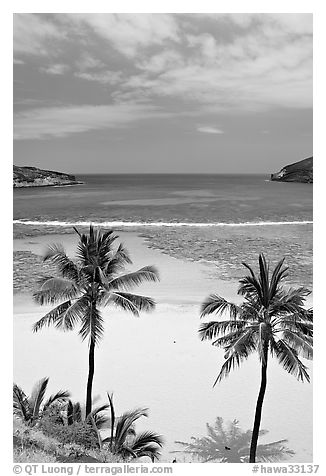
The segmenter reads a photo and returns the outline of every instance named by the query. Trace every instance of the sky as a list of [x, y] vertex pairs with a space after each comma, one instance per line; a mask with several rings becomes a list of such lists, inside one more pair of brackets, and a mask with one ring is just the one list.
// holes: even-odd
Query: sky
[[312, 14], [278, 13], [258, 14], [120, 14], [70, 13], [48, 14], [14, 13], [14, 163], [74, 173], [273, 173], [288, 164], [312, 155]]

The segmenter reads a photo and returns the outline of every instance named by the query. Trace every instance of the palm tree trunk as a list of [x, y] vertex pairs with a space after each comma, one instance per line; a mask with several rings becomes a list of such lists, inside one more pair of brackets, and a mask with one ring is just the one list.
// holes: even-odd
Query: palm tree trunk
[[92, 390], [94, 371], [94, 359], [95, 343], [93, 339], [92, 338], [90, 342], [89, 353], [89, 368], [87, 385], [86, 402], [86, 417], [92, 410]]
[[267, 366], [268, 350], [265, 346], [264, 353], [264, 361], [262, 362], [261, 373], [261, 383], [258, 398], [257, 400], [255, 416], [251, 442], [249, 463], [256, 463], [256, 452], [259, 434], [261, 419], [262, 409], [265, 392], [266, 388], [267, 380]]

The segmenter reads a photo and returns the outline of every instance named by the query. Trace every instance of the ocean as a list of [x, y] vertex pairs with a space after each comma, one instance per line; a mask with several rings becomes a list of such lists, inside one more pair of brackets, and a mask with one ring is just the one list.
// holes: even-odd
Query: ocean
[[174, 223], [227, 223], [297, 221], [312, 221], [312, 185], [306, 184], [273, 182], [268, 180], [268, 175], [213, 175], [173, 174], [108, 175], [77, 175], [77, 179], [86, 182], [80, 186], [22, 189], [14, 189], [14, 218], [45, 221], [49, 220], [68, 221], [134, 222], [149, 223], [157, 222]]
[[121, 230], [128, 228], [135, 229], [143, 234], [151, 246], [173, 256], [210, 263], [216, 265], [212, 271], [223, 279], [239, 279], [243, 270], [242, 261], [254, 262], [261, 251], [273, 262], [285, 257], [289, 268], [289, 284], [312, 286], [312, 234], [313, 188], [310, 184], [271, 182], [268, 175], [148, 174], [107, 174], [97, 175], [77, 175], [84, 185], [64, 187], [14, 189], [14, 220], [17, 236], [22, 236], [34, 227], [55, 231], [61, 228], [70, 228], [74, 225], [83, 226], [91, 222], [107, 227], [114, 227]]

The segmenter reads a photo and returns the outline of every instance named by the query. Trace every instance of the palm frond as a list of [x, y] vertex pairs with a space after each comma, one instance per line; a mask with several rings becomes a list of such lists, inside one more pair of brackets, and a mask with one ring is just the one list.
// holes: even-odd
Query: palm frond
[[132, 313], [137, 316], [139, 315], [139, 312], [143, 311], [147, 312], [152, 311], [155, 307], [155, 301], [151, 298], [145, 296], [137, 295], [129, 293], [121, 292], [114, 291], [114, 292], [109, 293], [107, 298], [104, 302], [104, 306], [111, 302], [123, 310], [128, 311]]
[[245, 276], [244, 278], [240, 279], [240, 285], [238, 290], [238, 294], [241, 295], [252, 294], [257, 296], [257, 297], [261, 304], [263, 301], [263, 296], [261, 287], [259, 282], [254, 272], [250, 266], [250, 265], [244, 262], [242, 262], [242, 264], [245, 268], [249, 270], [250, 274], [250, 276]]
[[41, 305], [52, 304], [65, 300], [69, 300], [75, 298], [79, 292], [78, 288], [74, 282], [67, 278], [59, 277], [47, 276], [39, 280], [40, 285], [40, 289], [34, 292], [33, 295], [34, 301]]
[[109, 402], [110, 409], [111, 423], [111, 432], [110, 436], [108, 440], [110, 444], [110, 448], [112, 448], [114, 435], [115, 422], [116, 418], [115, 415], [115, 411], [113, 401], [113, 393], [109, 394], [109, 392], [107, 392], [107, 394]]
[[72, 425], [75, 422], [74, 417], [74, 406], [73, 402], [69, 399], [67, 403], [66, 411], [67, 423], [68, 425]]
[[226, 321], [211, 321], [206, 323], [202, 323], [199, 328], [198, 332], [201, 340], [211, 340], [222, 334], [226, 334], [228, 332], [232, 333], [241, 330], [247, 326], [249, 322], [242, 320], [230, 320]]
[[33, 419], [37, 419], [39, 417], [40, 407], [43, 401], [47, 387], [49, 379], [50, 378], [46, 377], [42, 379], [34, 386], [30, 399], [29, 399], [32, 416]]
[[218, 338], [212, 342], [213, 346], [226, 348], [239, 339], [244, 333], [245, 332], [250, 329], [254, 331], [254, 330], [258, 329], [259, 326], [255, 325], [257, 326], [247, 326], [243, 327], [238, 330], [233, 332], [229, 332], [229, 333], [223, 336]]
[[62, 244], [58, 244], [54, 244], [48, 245], [47, 249], [43, 257], [43, 261], [50, 261], [55, 264], [58, 270], [62, 277], [67, 278], [77, 283], [79, 282], [79, 271], [78, 267], [75, 262], [68, 257]]
[[117, 277], [108, 282], [108, 286], [109, 288], [118, 290], [122, 289], [127, 291], [131, 289], [135, 286], [137, 286], [145, 282], [157, 282], [159, 279], [159, 274], [157, 268], [153, 266], [146, 266], [136, 271]]
[[26, 422], [30, 420], [31, 416], [31, 411], [29, 402], [28, 398], [22, 389], [17, 384], [13, 384], [13, 410], [14, 414], [18, 416], [24, 420]]
[[132, 411], [125, 412], [119, 419], [116, 425], [115, 436], [115, 445], [123, 445], [133, 425], [137, 420], [143, 416], [148, 417], [148, 408], [139, 408]]
[[221, 315], [226, 312], [229, 312], [231, 319], [235, 319], [241, 316], [242, 318], [242, 311], [240, 307], [233, 303], [229, 302], [216, 294], [211, 294], [203, 303], [201, 307], [201, 313], [200, 318], [210, 314], [215, 313]]
[[260, 254], [259, 257], [259, 281], [263, 299], [262, 300], [262, 304], [267, 307], [270, 300], [269, 274], [269, 265], [266, 260], [264, 254]]
[[153, 462], [159, 459], [160, 455], [159, 448], [162, 448], [164, 443], [162, 436], [155, 433], [151, 431], [145, 431], [138, 434], [134, 439], [130, 445], [131, 450], [138, 456], [136, 457], [148, 456]]
[[43, 407], [43, 411], [46, 411], [52, 404], [56, 402], [61, 402], [59, 403], [66, 401], [70, 396], [70, 392], [66, 390], [65, 391], [61, 390], [56, 393], [50, 396], [46, 402], [45, 402]]
[[43, 328], [44, 327], [49, 326], [57, 321], [64, 312], [70, 307], [71, 303], [72, 302], [68, 301], [61, 304], [47, 313], [47, 314], [37, 321], [33, 326], [33, 332], [37, 332]]
[[60, 314], [54, 323], [56, 328], [66, 331], [72, 331], [78, 323], [83, 322], [90, 311], [90, 304], [88, 296], [84, 295], [78, 299], [73, 303], [71, 303], [64, 312]]
[[163, 447], [164, 441], [162, 436], [152, 431], [143, 431], [136, 436], [132, 443], [132, 447], [133, 451], [137, 451], [143, 447], [153, 443], [159, 446], [159, 447]]
[[282, 314], [273, 319], [272, 323], [275, 330], [278, 331], [287, 329], [293, 331], [298, 332], [304, 336], [308, 338], [308, 342], [312, 344], [313, 340], [313, 322], [307, 319], [305, 314], [298, 313], [300, 314], [296, 314], [284, 315]]
[[283, 266], [285, 259], [285, 257], [278, 262], [273, 271], [270, 283], [270, 294], [271, 300], [277, 294], [281, 281], [288, 275], [287, 270], [288, 272], [288, 267], [283, 267]]
[[306, 336], [302, 333], [294, 331], [295, 330], [285, 329], [283, 332], [283, 340], [287, 342], [292, 348], [296, 350], [296, 352], [304, 358], [309, 359], [307, 360], [312, 360], [313, 356], [312, 337]]
[[100, 430], [104, 428], [107, 428], [107, 426], [110, 420], [108, 416], [105, 412], [111, 406], [108, 404], [104, 404], [92, 410], [92, 412], [87, 416], [86, 421], [91, 419], [92, 417], [94, 424], [95, 424], [97, 429]]
[[232, 369], [239, 367], [243, 360], [247, 359], [250, 354], [256, 350], [256, 343], [253, 337], [253, 332], [250, 328], [249, 330], [245, 331], [241, 337], [234, 342], [228, 346], [226, 348], [225, 358], [226, 360], [222, 366], [220, 372], [217, 377], [213, 385], [214, 386], [224, 378], [228, 376]]
[[311, 293], [308, 289], [304, 287], [294, 289], [290, 289], [278, 291], [271, 303], [270, 310], [270, 315], [287, 314], [306, 315], [308, 311], [304, 308], [304, 304], [307, 296]]
[[306, 381], [310, 382], [310, 378], [308, 373], [307, 368], [301, 361], [298, 356], [297, 351], [292, 347], [283, 339], [280, 339], [276, 342], [270, 341], [271, 346], [271, 350], [276, 356], [279, 361], [285, 370], [289, 373], [294, 375], [297, 379], [302, 381], [306, 380]]
[[113, 253], [112, 257], [108, 263], [105, 270], [107, 275], [114, 275], [119, 272], [123, 270], [126, 264], [132, 264], [132, 261], [129, 255], [129, 253], [126, 249], [122, 243], [120, 243], [116, 251]]

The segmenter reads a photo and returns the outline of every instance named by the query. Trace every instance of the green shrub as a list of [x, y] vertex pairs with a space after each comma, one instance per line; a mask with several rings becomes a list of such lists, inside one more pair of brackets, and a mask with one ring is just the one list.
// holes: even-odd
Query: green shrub
[[86, 449], [93, 449], [98, 448], [98, 439], [96, 433], [91, 425], [84, 422], [75, 422], [70, 425], [55, 424], [51, 418], [44, 417], [37, 426], [46, 436], [55, 438], [60, 443], [65, 446], [71, 444], [79, 445]]

